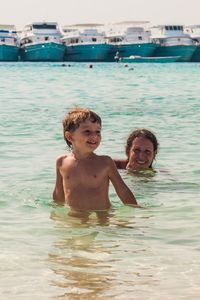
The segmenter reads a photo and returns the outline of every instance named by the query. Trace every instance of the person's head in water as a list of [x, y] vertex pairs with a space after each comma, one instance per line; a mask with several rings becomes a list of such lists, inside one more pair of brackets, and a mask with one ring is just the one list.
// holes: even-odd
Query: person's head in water
[[156, 137], [151, 131], [144, 128], [134, 130], [129, 136], [126, 143], [126, 149], [125, 147], [128, 162], [126, 168], [126, 169], [133, 170], [142, 170], [150, 168], [152, 168], [152, 164], [156, 156], [158, 149], [158, 145], [159, 145]]

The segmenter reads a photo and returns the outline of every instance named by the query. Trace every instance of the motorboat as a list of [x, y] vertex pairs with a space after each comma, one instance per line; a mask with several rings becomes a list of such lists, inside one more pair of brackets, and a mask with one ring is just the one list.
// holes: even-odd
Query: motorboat
[[178, 61], [180, 58], [180, 56], [176, 56], [154, 57], [147, 57], [135, 56], [132, 56], [128, 57], [124, 57], [120, 59], [120, 62], [125, 63], [137, 63], [135, 62], [144, 63], [170, 63]]
[[151, 38], [151, 33], [147, 26], [148, 22], [129, 22], [125, 22], [117, 23], [110, 27], [107, 33], [106, 38], [109, 44], [115, 45], [112, 54], [112, 59], [115, 60], [116, 52], [121, 57], [128, 57], [132, 55], [135, 56], [148, 57], [152, 56], [155, 50], [158, 46], [158, 44], [154, 43]]
[[61, 40], [62, 34], [58, 26], [57, 22], [35, 22], [28, 25], [27, 24], [21, 34], [20, 41], [20, 56], [22, 61], [63, 61], [64, 57], [65, 47]]
[[65, 57], [64, 61], [87, 62], [103, 62], [108, 61], [108, 56], [112, 48], [112, 45], [107, 44], [105, 38], [105, 34], [103, 30], [101, 30], [101, 24], [74, 24], [76, 25], [66, 26], [62, 28], [63, 32], [62, 42], [66, 47]]
[[19, 50], [18, 37], [16, 29], [14, 25], [0, 25], [0, 61], [18, 61]]
[[152, 37], [155, 43], [156, 43], [160, 46], [155, 50], [154, 55], [155, 57], [174, 56], [180, 56], [179, 61], [183, 62], [187, 62], [191, 60], [191, 58], [197, 47], [196, 43], [194, 41], [190, 36], [188, 33], [184, 32], [184, 26], [182, 25], [160, 25], [152, 27]]

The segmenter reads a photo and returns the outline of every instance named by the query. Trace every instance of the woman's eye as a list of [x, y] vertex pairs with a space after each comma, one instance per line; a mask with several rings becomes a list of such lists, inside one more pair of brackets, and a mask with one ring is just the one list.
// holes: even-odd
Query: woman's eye
[[147, 155], [151, 154], [151, 151], [149, 150], [144, 151], [147, 153], [145, 154], [149, 154]]
[[134, 154], [135, 153], [139, 153], [141, 151], [138, 149], [133, 149]]

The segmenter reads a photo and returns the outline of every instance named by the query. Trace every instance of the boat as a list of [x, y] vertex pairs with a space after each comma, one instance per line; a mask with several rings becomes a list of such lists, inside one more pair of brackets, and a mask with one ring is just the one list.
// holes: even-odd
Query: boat
[[105, 33], [100, 29], [102, 24], [74, 24], [76, 25], [66, 26], [62, 28], [63, 32], [62, 42], [65, 44], [66, 48], [65, 56], [64, 61], [84, 62], [103, 62], [108, 61], [108, 54], [113, 46], [108, 44], [107, 45], [105, 38]]
[[180, 56], [156, 57], [147, 57], [135, 56], [131, 56], [129, 57], [124, 57], [120, 59], [120, 62], [125, 63], [133, 63], [137, 62], [142, 63], [170, 63], [175, 62], [179, 60]]
[[146, 28], [148, 23], [143, 21], [139, 22], [125, 21], [127, 22], [122, 22], [114, 24], [108, 31], [106, 36], [107, 42], [115, 46], [111, 55], [111, 59], [114, 60], [117, 52], [120, 57], [128, 57], [132, 55], [137, 56], [148, 57], [152, 56], [155, 50], [158, 46], [158, 44], [154, 43], [151, 38], [151, 32]]
[[153, 56], [157, 57], [172, 56], [179, 56], [181, 57], [177, 61], [183, 62], [187, 62], [191, 61], [191, 58], [197, 47], [196, 44], [190, 36], [190, 35], [185, 32], [184, 31], [184, 26], [182, 25], [160, 25], [152, 27], [152, 37], [154, 41], [154, 42], [159, 44], [159, 46], [155, 51]]
[[15, 26], [13, 25], [0, 25], [0, 61], [18, 61], [19, 49], [18, 41], [18, 37]]
[[187, 26], [185, 30], [186, 30], [186, 31], [194, 41], [195, 42], [196, 42], [197, 47], [191, 58], [191, 61], [194, 62], [200, 62], [200, 25], [198, 24], [196, 25], [191, 25]]
[[20, 39], [20, 56], [22, 61], [63, 61], [64, 57], [65, 47], [61, 40], [62, 35], [57, 23], [58, 22], [35, 22], [25, 26], [24, 30], [22, 32]]

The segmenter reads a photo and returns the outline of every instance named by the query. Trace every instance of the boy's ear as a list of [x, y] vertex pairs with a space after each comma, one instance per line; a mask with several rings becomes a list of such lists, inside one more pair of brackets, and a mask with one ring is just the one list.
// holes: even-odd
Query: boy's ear
[[70, 143], [72, 139], [71, 133], [69, 131], [65, 131], [64, 135], [66, 140], [68, 140]]

